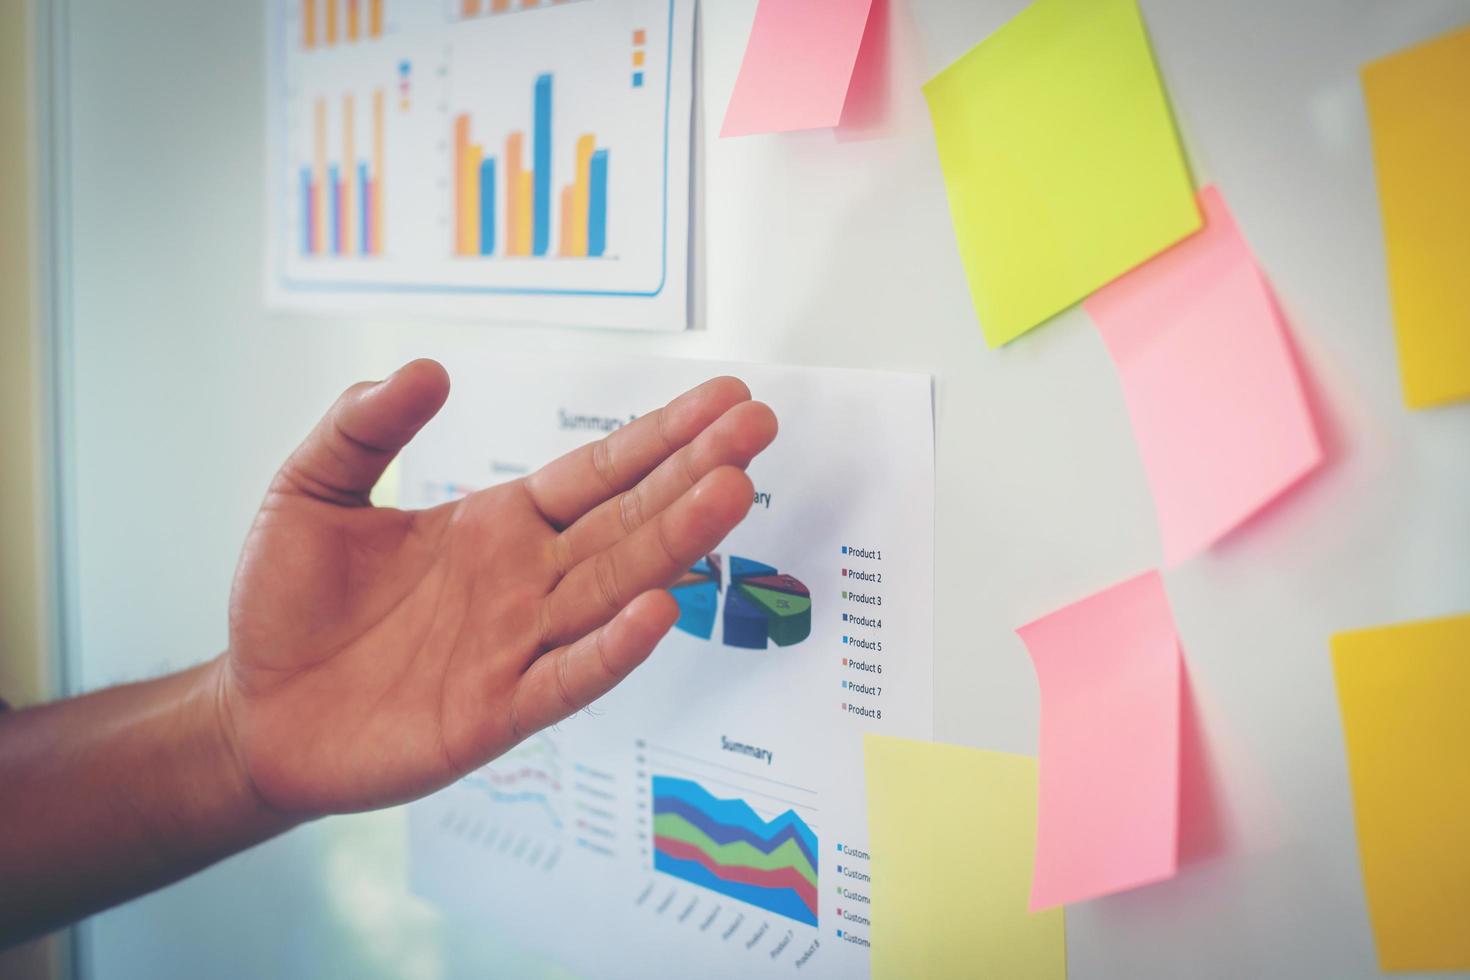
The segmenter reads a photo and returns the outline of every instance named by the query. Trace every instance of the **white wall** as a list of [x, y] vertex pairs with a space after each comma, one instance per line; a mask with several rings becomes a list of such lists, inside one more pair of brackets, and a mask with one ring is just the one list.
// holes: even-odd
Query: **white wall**
[[[1075, 310], [1000, 352], [983, 348], [955, 249], [920, 82], [1023, 6], [1021, 0], [887, 0], [887, 101], [883, 124], [867, 131], [716, 140], [755, 0], [705, 0], [701, 16], [696, 228], [697, 330], [675, 337], [404, 322], [338, 322], [265, 314], [259, 299], [263, 172], [262, 12], [258, 2], [70, 0], [72, 346], [75, 486], [74, 662], [89, 687], [214, 655], [225, 643], [225, 602], [237, 549], [269, 473], [343, 385], [390, 369], [390, 353], [402, 338], [496, 345], [507, 350], [645, 353], [920, 370], [938, 377], [937, 735], [950, 742], [1034, 752], [1037, 687], [1014, 626], [1159, 562], [1158, 534], [1115, 374], [1092, 325]], [[1282, 299], [1319, 405], [1331, 457], [1322, 473], [1214, 552], [1166, 576], [1194, 688], [1184, 872], [1173, 882], [1068, 910], [1071, 975], [1082, 977], [1366, 976], [1375, 974], [1326, 639], [1336, 629], [1470, 609], [1470, 405], [1409, 414], [1399, 400], [1369, 145], [1356, 68], [1362, 62], [1466, 21], [1470, 13], [1454, 0], [1143, 1], [1144, 11], [1198, 180], [1218, 183]], [[521, 973], [490, 938], [460, 934], [404, 894], [398, 816], [390, 814], [318, 824], [93, 923], [86, 933], [94, 975], [424, 975], [489, 968]]]

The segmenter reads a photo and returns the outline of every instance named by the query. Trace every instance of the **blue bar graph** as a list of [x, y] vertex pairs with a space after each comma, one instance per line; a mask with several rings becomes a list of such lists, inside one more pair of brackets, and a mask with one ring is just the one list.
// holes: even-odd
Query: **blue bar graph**
[[[461, 257], [510, 257], [605, 258], [609, 256], [608, 216], [613, 188], [609, 185], [610, 147], [598, 146], [595, 131], [573, 134], [574, 149], [553, 150], [554, 75], [546, 71], [534, 77], [530, 130], [518, 129], [505, 135], [503, 154], [492, 154], [497, 144], [475, 137], [470, 112], [460, 113], [453, 118], [453, 253]], [[571, 167], [568, 183], [553, 184], [554, 159], [565, 159]], [[554, 209], [558, 229], [551, 229]]]
[[592, 257], [599, 257], [603, 255], [606, 247], [606, 222], [608, 166], [609, 157], [607, 149], [597, 149], [590, 158], [587, 245], [587, 256]]
[[480, 232], [479, 250], [481, 255], [490, 255], [494, 253], [496, 225], [495, 199], [496, 170], [495, 157], [489, 157], [481, 162], [479, 174], [480, 190], [480, 212], [479, 216]]
[[303, 202], [302, 212], [303, 238], [303, 254], [311, 254], [314, 249], [314, 235], [313, 220], [315, 205], [315, 198], [311, 171], [309, 167], [303, 167], [301, 171], [301, 198]]
[[533, 139], [533, 255], [540, 256], [546, 255], [550, 242], [551, 188], [552, 162], [552, 75], [543, 74], [537, 77], [535, 85]]
[[363, 161], [358, 167], [359, 211], [362, 217], [360, 223], [360, 252], [364, 255], [372, 254], [371, 241], [371, 222], [372, 218], [371, 193], [368, 165]]
[[343, 248], [341, 215], [340, 211], [342, 202], [340, 173], [337, 165], [332, 165], [329, 169], [329, 191], [330, 195], [329, 204], [332, 250], [334, 254], [342, 254]]

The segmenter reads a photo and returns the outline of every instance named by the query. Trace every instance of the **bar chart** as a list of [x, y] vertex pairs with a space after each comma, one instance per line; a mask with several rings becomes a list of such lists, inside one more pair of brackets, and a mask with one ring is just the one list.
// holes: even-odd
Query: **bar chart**
[[452, 8], [453, 15], [461, 19], [465, 19], [489, 15], [503, 14], [562, 6], [572, 3], [587, 2], [589, 0], [448, 0]]
[[313, 106], [313, 152], [311, 162], [299, 168], [301, 230], [300, 249], [307, 256], [382, 256], [384, 237], [383, 203], [384, 187], [384, 92], [380, 88], [370, 94], [369, 132], [361, 143], [357, 139], [358, 104], [354, 94], [342, 95], [335, 126], [341, 142], [333, 147], [328, 131], [332, 108], [325, 97], [315, 99]]
[[[454, 253], [459, 256], [598, 258], [606, 254], [607, 236], [609, 149], [597, 146], [595, 133], [577, 134], [571, 153], [573, 180], [562, 185], [554, 202], [552, 198], [552, 176], [555, 156], [552, 130], [554, 82], [552, 74], [542, 74], [535, 80], [532, 99], [532, 129], [529, 140], [522, 129], [506, 134], [498, 156], [473, 139], [471, 114], [458, 113], [453, 124], [454, 196]], [[553, 251], [551, 233], [553, 205], [557, 214], [557, 244]]]
[[301, 0], [301, 45], [307, 50], [356, 42], [368, 38], [379, 38], [383, 35], [384, 15], [384, 0]]
[[267, 116], [271, 133], [267, 290], [271, 304], [323, 311], [383, 312], [644, 329], [679, 329], [687, 325], [694, 0], [270, 0], [273, 13]]

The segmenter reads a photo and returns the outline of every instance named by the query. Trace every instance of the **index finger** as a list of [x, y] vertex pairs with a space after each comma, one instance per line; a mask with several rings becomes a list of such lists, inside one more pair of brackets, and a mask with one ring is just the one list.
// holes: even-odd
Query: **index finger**
[[729, 376], [712, 379], [676, 397], [665, 406], [618, 429], [602, 439], [579, 448], [555, 460], [526, 478], [525, 485], [540, 512], [559, 529], [564, 529], [600, 503], [636, 485], [662, 461], [687, 444], [734, 405], [751, 399], [749, 388], [740, 380]]

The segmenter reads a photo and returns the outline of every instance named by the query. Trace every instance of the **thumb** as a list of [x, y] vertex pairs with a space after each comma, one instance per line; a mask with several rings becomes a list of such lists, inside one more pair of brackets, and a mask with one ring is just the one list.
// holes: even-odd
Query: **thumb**
[[280, 470], [273, 488], [276, 492], [295, 493], [345, 505], [368, 505], [368, 493], [397, 453], [441, 409], [449, 392], [449, 378], [443, 366], [432, 360], [422, 359], [409, 363], [381, 382], [362, 382], [347, 389]]

